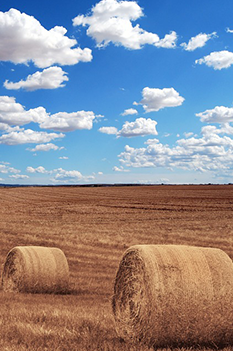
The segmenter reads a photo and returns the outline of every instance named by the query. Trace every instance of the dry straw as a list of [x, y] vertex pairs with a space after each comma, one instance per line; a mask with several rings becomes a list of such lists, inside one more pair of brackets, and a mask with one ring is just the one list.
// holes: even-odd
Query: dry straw
[[115, 282], [113, 299], [112, 304], [118, 336], [127, 341], [145, 343], [150, 346], [163, 347], [167, 346], [210, 345], [218, 346], [232, 344], [233, 340], [233, 264], [228, 255], [219, 249], [172, 245], [138, 245], [130, 248], [126, 251], [120, 263]]
[[20, 246], [12, 249], [7, 255], [4, 266], [2, 276], [2, 285], [4, 291], [27, 292], [34, 293], [59, 293], [66, 292], [68, 288], [69, 274], [69, 269], [67, 260], [62, 250], [56, 248], [33, 246]]

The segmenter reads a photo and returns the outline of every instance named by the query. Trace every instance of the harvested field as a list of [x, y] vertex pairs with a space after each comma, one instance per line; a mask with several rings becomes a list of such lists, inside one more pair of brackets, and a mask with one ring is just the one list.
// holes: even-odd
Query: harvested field
[[[0, 210], [0, 260], [2, 268], [8, 251], [15, 246], [35, 246], [58, 247], [63, 251], [68, 261], [70, 272], [70, 295], [60, 296], [5, 295], [4, 291], [0, 292], [2, 323], [0, 347], [4, 350], [69, 350], [134, 350], [120, 340], [115, 331], [111, 305], [115, 276], [124, 251], [132, 245], [145, 244], [175, 244], [221, 248], [233, 259], [233, 229], [232, 222], [233, 200], [233, 185], [156, 186], [88, 187], [50, 187], [0, 188], [1, 205]], [[138, 346], [135, 350], [148, 350], [144, 347]]]

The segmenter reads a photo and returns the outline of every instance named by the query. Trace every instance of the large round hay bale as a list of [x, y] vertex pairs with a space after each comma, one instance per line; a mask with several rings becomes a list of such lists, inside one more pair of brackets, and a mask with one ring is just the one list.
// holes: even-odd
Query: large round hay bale
[[223, 345], [232, 344], [233, 340], [233, 264], [228, 255], [219, 249], [206, 248], [176, 245], [138, 245], [130, 248], [126, 251], [120, 263], [115, 282], [112, 304], [116, 327], [119, 336], [126, 341], [145, 343], [150, 346], [162, 347], [178, 345]]
[[27, 292], [34, 293], [59, 293], [66, 292], [68, 288], [69, 276], [69, 269], [67, 260], [62, 250], [56, 248], [33, 246], [20, 246], [12, 249], [7, 255], [3, 269], [2, 278], [3, 291]]

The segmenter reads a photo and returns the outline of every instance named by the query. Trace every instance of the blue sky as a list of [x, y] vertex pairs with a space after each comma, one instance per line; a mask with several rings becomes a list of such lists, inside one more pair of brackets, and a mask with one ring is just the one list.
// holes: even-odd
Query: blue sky
[[0, 6], [0, 70], [1, 74], [0, 95], [0, 182], [15, 184], [77, 184], [100, 183], [232, 183], [233, 167], [233, 30], [233, 2], [229, 0], [193, 1], [155, 0], [123, 1], [111, 0], [93, 1], [69, 0], [65, 2], [45, 1], [9, 0]]

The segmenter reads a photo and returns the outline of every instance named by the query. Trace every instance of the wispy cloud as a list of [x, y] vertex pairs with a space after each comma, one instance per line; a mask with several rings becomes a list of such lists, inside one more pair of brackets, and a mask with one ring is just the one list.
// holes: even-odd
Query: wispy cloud
[[214, 32], [210, 34], [202, 33], [201, 33], [196, 36], [191, 38], [188, 43], [182, 43], [181, 46], [187, 51], [193, 51], [206, 45], [207, 41], [209, 41], [209, 40], [217, 37], [217, 33], [215, 32]]
[[47, 152], [51, 150], [54, 150], [55, 151], [64, 149], [64, 147], [59, 147], [56, 145], [52, 143], [49, 143], [45, 144], [40, 144], [35, 146], [37, 147], [33, 148], [27, 148], [28, 151], [35, 152], [40, 151]]

